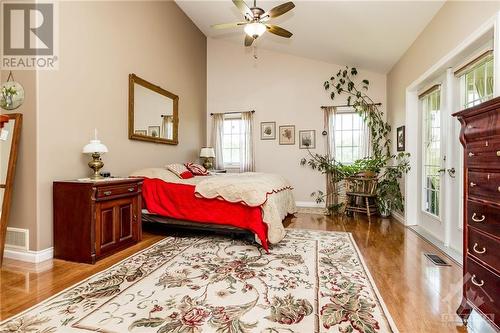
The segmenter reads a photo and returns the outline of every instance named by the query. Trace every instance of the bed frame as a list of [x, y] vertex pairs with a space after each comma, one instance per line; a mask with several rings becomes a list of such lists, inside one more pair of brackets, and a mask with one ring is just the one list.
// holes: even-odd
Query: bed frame
[[162, 216], [158, 215], [145, 213], [143, 211], [142, 218], [142, 222], [157, 223], [170, 227], [177, 230], [181, 230], [201, 232], [208, 232], [217, 233], [228, 234], [232, 236], [255, 236], [252, 232], [247, 230], [228, 225], [223, 225], [208, 223], [192, 222], [184, 220], [180, 220]]

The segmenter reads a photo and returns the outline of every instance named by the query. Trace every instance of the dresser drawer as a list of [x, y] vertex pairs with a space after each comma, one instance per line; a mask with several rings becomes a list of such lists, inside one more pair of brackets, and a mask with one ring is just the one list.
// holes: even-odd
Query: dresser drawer
[[497, 202], [500, 196], [500, 172], [489, 172], [468, 171], [468, 193], [470, 197], [480, 198]]
[[467, 167], [472, 168], [481, 168], [496, 169], [500, 169], [500, 138], [495, 138], [483, 139], [478, 141], [472, 142], [467, 144], [465, 151], [465, 156], [467, 163]]
[[467, 203], [467, 223], [468, 225], [493, 235], [500, 237], [500, 206], [494, 206], [490, 204], [484, 204], [468, 200]]
[[500, 277], [472, 259], [468, 257], [466, 262], [467, 266], [467, 274], [464, 278], [465, 286], [465, 294], [467, 295], [467, 299], [478, 308], [485, 315], [489, 318], [494, 318], [495, 325], [500, 326], [500, 305], [499, 301], [500, 289]]
[[111, 186], [99, 187], [97, 191], [97, 198], [103, 198], [114, 197], [129, 194], [134, 194], [138, 192], [139, 186], [136, 184], [127, 184], [125, 185], [119, 185]]
[[463, 130], [464, 138], [465, 136], [466, 141], [472, 141], [477, 139], [482, 138], [498, 135], [500, 132], [500, 120], [499, 116], [500, 112], [485, 112], [465, 119], [466, 124]]
[[498, 272], [500, 268], [500, 255], [499, 250], [500, 241], [477, 231], [472, 228], [468, 228], [468, 242], [467, 246], [468, 254], [478, 259], [492, 268]]

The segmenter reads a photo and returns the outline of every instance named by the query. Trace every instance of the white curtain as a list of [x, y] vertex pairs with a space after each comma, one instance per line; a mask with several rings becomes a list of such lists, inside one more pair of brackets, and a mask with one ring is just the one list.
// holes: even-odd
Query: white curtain
[[220, 113], [215, 113], [212, 117], [212, 125], [211, 144], [215, 151], [215, 168], [220, 170], [224, 169], [223, 152], [223, 144], [224, 122], [224, 114]]
[[[367, 124], [367, 122], [362, 119], [361, 128], [361, 135], [360, 139], [361, 141], [360, 150], [361, 148], [360, 154], [360, 158], [371, 157], [372, 153], [372, 145], [371, 134], [371, 130]], [[364, 111], [367, 112], [369, 111]]]
[[[336, 107], [330, 106], [324, 109], [324, 129], [327, 133], [326, 153], [329, 159], [331, 160], [335, 158], [335, 121]], [[333, 181], [333, 175], [326, 173], [326, 193], [325, 202], [327, 208], [338, 203], [337, 198], [336, 191], [336, 185]]]
[[251, 172], [255, 171], [254, 151], [253, 136], [253, 112], [241, 112], [241, 125], [240, 148], [240, 172]]
[[162, 119], [163, 120], [162, 123], [161, 133], [162, 133], [161, 137], [164, 138], [169, 139], [173, 139], [173, 116], [163, 116]]

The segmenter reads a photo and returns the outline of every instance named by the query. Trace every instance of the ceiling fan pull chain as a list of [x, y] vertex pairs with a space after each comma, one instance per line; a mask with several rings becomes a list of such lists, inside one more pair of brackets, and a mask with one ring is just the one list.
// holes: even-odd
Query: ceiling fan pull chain
[[254, 42], [253, 49], [253, 57], [256, 61], [258, 59], [257, 48], [256, 44]]

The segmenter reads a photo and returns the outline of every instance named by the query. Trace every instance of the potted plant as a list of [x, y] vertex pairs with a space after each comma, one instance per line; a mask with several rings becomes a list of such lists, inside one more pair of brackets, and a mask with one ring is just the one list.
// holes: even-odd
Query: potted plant
[[404, 211], [404, 198], [400, 190], [399, 181], [405, 172], [406, 174], [410, 170], [408, 159], [409, 154], [405, 153], [399, 153], [395, 158], [395, 163], [386, 167], [383, 174], [379, 179], [377, 186], [377, 204], [381, 217], [388, 217], [393, 210]]
[[321, 191], [312, 192], [311, 196], [315, 198], [317, 203], [324, 202], [327, 195], [334, 195], [333, 205], [327, 209], [331, 212], [340, 212], [342, 205], [338, 200], [339, 192], [339, 182], [348, 177], [356, 175], [367, 177], [374, 177], [378, 175], [377, 194], [377, 204], [382, 216], [388, 216], [393, 209], [402, 211], [404, 207], [404, 199], [399, 186], [399, 179], [410, 169], [408, 160], [409, 154], [403, 152], [393, 156], [390, 151], [391, 145], [390, 135], [391, 127], [384, 119], [383, 113], [366, 93], [369, 86], [369, 80], [363, 80], [358, 84], [352, 80], [358, 73], [356, 68], [347, 67], [339, 71], [323, 84], [324, 89], [329, 92], [332, 100], [341, 95], [347, 96], [347, 105], [352, 106], [360, 115], [368, 126], [372, 144], [372, 157], [360, 159], [349, 165], [343, 164], [326, 155], [313, 154], [309, 152], [310, 156], [301, 160], [301, 165], [306, 165], [328, 175], [334, 189], [333, 193], [326, 194]]

